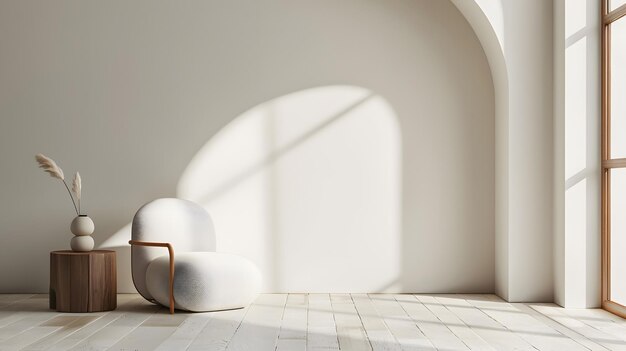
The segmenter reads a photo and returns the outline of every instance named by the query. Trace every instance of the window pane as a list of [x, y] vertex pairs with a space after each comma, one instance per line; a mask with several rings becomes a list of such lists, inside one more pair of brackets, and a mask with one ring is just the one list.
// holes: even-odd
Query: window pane
[[621, 6], [622, 5], [626, 4], [626, 0], [609, 0], [609, 11], [611, 11]]
[[610, 77], [611, 81], [610, 94], [611, 102], [610, 106], [611, 110], [611, 158], [626, 158], [626, 18], [622, 18], [611, 24], [611, 48], [611, 58]]
[[626, 306], [626, 168], [617, 168], [611, 170], [611, 185], [610, 204], [611, 208], [610, 229], [610, 258], [611, 262], [610, 271], [611, 285], [610, 300]]

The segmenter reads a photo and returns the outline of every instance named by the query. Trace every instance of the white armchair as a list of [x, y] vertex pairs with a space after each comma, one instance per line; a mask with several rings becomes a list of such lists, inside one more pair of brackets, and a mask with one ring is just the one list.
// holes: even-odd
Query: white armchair
[[131, 259], [133, 283], [140, 294], [148, 300], [170, 308], [171, 314], [176, 309], [198, 312], [221, 310], [245, 307], [251, 303], [259, 292], [261, 281], [260, 272], [252, 262], [237, 255], [215, 252], [216, 244], [213, 224], [209, 215], [201, 206], [190, 201], [172, 198], [162, 198], [148, 203], [138, 210], [132, 222]]

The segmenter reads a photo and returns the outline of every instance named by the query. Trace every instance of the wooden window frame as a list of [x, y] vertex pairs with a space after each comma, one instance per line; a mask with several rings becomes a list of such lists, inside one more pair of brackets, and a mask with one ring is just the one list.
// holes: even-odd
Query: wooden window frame
[[610, 159], [610, 139], [611, 135], [610, 124], [610, 94], [611, 72], [610, 51], [611, 47], [610, 34], [610, 24], [620, 19], [626, 22], [626, 18], [622, 19], [626, 14], [626, 4], [623, 5], [609, 12], [608, 0], [601, 0], [601, 13], [602, 19], [601, 23], [602, 39], [602, 138], [602, 213], [601, 222], [602, 249], [601, 254], [602, 258], [601, 295], [602, 299], [601, 306], [606, 310], [622, 317], [626, 319], [626, 306], [610, 300], [611, 277], [610, 274], [611, 255], [610, 244], [610, 221], [611, 217], [610, 208], [610, 170], [616, 168], [626, 168], [626, 158]]

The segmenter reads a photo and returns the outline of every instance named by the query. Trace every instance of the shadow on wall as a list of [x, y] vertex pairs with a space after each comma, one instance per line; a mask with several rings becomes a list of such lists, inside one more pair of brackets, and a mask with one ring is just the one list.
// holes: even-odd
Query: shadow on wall
[[[401, 214], [401, 137], [397, 116], [386, 99], [366, 89], [352, 86], [326, 86], [293, 93], [262, 103], [237, 117], [207, 142], [193, 158], [178, 182], [177, 196], [202, 204], [211, 215], [216, 226], [218, 251], [236, 253], [252, 259], [260, 267], [264, 277], [264, 291], [347, 292], [368, 292], [401, 291], [399, 285], [402, 261]], [[118, 250], [120, 284], [120, 291], [132, 290], [128, 242], [130, 235], [130, 223], [99, 246]]]

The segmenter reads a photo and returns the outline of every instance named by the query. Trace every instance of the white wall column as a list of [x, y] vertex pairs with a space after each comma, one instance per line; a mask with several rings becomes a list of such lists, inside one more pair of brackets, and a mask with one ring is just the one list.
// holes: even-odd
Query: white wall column
[[600, 51], [601, 36], [600, 27], [600, 4], [593, 0], [554, 0], [554, 97], [554, 158], [555, 162], [554, 183], [554, 224], [555, 302], [565, 307], [580, 308], [598, 307], [600, 303], [600, 139], [601, 132], [600, 81], [601, 56]]

